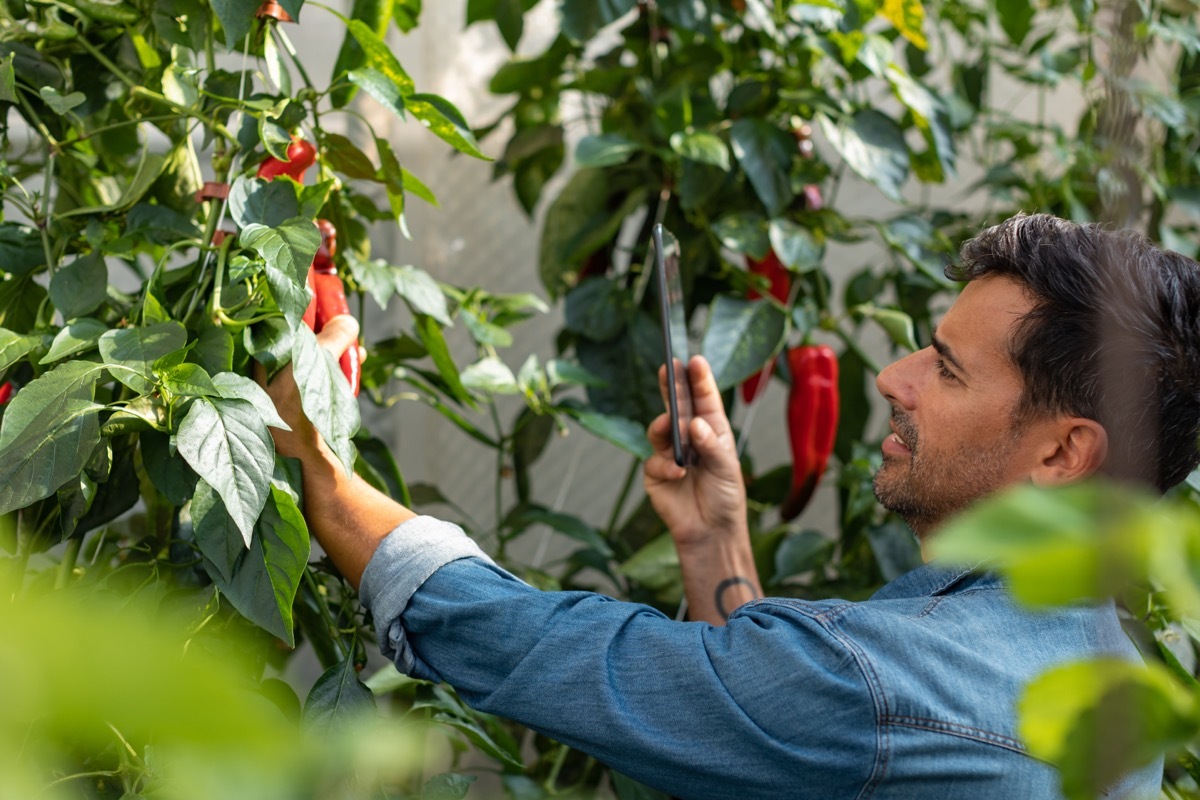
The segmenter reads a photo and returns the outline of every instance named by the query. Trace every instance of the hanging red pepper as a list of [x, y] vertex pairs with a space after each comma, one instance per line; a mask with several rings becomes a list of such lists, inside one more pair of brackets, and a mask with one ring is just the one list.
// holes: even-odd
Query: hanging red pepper
[[787, 521], [798, 516], [808, 503], [825, 470], [835, 442], [839, 409], [838, 386], [838, 360], [833, 350], [825, 345], [804, 345], [787, 350], [787, 359], [792, 381], [787, 410], [787, 418], [793, 465], [792, 487], [781, 507], [781, 517]]
[[16, 387], [10, 380], [1, 385], [0, 386], [0, 406], [6, 405], [12, 398], [15, 393]]
[[[317, 223], [322, 239], [321, 245], [315, 256], [308, 275], [308, 283], [314, 294], [314, 298], [303, 316], [305, 324], [318, 333], [334, 316], [350, 313], [343, 282], [338, 275], [333, 259], [336, 253], [336, 229], [328, 220], [320, 219]], [[344, 352], [339, 364], [357, 397], [361, 383], [361, 363], [357, 346], [353, 346]]]
[[273, 156], [268, 156], [260, 165], [257, 171], [257, 177], [268, 180], [285, 175], [299, 182], [303, 182], [304, 174], [316, 161], [316, 150], [313, 144], [298, 136], [293, 136], [292, 141], [288, 146], [286, 152], [289, 160], [283, 161]]

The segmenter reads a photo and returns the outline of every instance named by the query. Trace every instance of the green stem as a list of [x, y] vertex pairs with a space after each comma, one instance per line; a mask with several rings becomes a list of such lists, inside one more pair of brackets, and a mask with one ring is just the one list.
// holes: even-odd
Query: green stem
[[57, 574], [54, 587], [56, 590], [65, 588], [70, 577], [73, 574], [82, 543], [82, 535], [76, 535], [69, 539]]
[[97, 48], [93, 45], [83, 36], [78, 36], [75, 40], [97, 60], [122, 82], [126, 84], [131, 90], [139, 87], [139, 83], [135, 81]]
[[501, 522], [503, 517], [502, 496], [504, 461], [506, 442], [494, 397], [489, 397], [488, 405], [491, 417], [496, 431], [497, 447], [497, 460], [494, 491], [495, 530], [499, 548], [498, 557], [503, 557], [505, 546], [505, 542], [500, 533]]
[[630, 466], [605, 529], [605, 538], [611, 538], [634, 481], [641, 465], [641, 460], [635, 457]]
[[848, 349], [856, 355], [863, 363], [867, 369], [877, 375], [881, 372], [881, 369], [875, 361], [865, 353], [854, 339], [839, 326], [833, 329], [833, 332], [841, 339]]
[[553, 764], [544, 785], [546, 790], [551, 794], [557, 793], [555, 787], [559, 776], [571, 749], [566, 745], [560, 744]]
[[337, 626], [327, 603], [311, 573], [311, 568], [306, 567], [303, 572], [303, 577], [314, 597], [323, 620], [342, 654], [343, 658], [348, 658], [351, 654], [347, 649], [341, 638], [341, 631]]

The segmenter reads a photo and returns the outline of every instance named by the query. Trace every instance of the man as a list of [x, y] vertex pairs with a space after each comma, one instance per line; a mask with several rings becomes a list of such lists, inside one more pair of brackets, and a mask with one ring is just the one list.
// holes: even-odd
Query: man
[[[277, 435], [280, 451], [304, 460], [306, 496], [323, 499], [307, 511], [311, 529], [375, 614], [382, 650], [405, 672], [450, 683], [476, 708], [521, 721], [635, 778], [683, 798], [1048, 798], [1059, 796], [1057, 773], [1026, 755], [1016, 732], [1014, 702], [1027, 682], [1056, 663], [1103, 654], [1136, 659], [1110, 604], [1034, 615], [1015, 606], [995, 575], [926, 563], [862, 603], [763, 598], [749, 548], [743, 483], [727, 418], [707, 363], [695, 358], [689, 366], [697, 414], [690, 431], [700, 464], [683, 470], [673, 462], [665, 414], [649, 427], [655, 454], [645, 465], [645, 487], [679, 549], [692, 622], [675, 622], [651, 609], [584, 592], [540, 593], [494, 565], [457, 527], [411, 513], [343, 472], [302, 417], [287, 373], [270, 388], [296, 433]], [[1136, 237], [1040, 216], [1018, 216], [965, 244], [961, 277], [970, 281], [939, 327], [932, 345], [887, 367], [876, 383], [894, 411], [875, 490], [882, 504], [902, 514], [925, 543], [951, 515], [999, 487], [1023, 481], [1055, 486], [1104, 472], [1166, 489], [1195, 468], [1200, 427], [1200, 276], [1194, 263]], [[1129, 777], [1110, 796], [1157, 796], [1158, 766]], [[328, 330], [324, 343], [337, 353], [354, 340], [349, 320]]]

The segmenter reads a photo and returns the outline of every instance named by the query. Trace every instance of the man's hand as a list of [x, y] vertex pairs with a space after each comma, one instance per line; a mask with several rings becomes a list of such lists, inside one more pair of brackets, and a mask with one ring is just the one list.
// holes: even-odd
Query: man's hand
[[[668, 526], [679, 553], [691, 619], [723, 625], [732, 610], [748, 600], [763, 596], [749, 541], [745, 487], [733, 435], [715, 380], [705, 359], [698, 356], [689, 361], [688, 375], [692, 390], [694, 416], [688, 430], [698, 463], [685, 468], [675, 464], [668, 413], [656, 418], [649, 427], [648, 434], [654, 453], [644, 466], [644, 485], [653, 507]], [[659, 372], [660, 387], [666, 404], [668, 374], [665, 365]]]

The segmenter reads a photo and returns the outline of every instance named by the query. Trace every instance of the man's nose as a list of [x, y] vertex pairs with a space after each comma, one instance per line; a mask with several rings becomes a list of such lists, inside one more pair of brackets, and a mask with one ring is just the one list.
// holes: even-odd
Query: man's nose
[[914, 406], [917, 393], [915, 383], [916, 374], [914, 369], [917, 365], [920, 357], [925, 351], [921, 350], [899, 359], [881, 370], [876, 379], [877, 391], [891, 404], [910, 411]]

